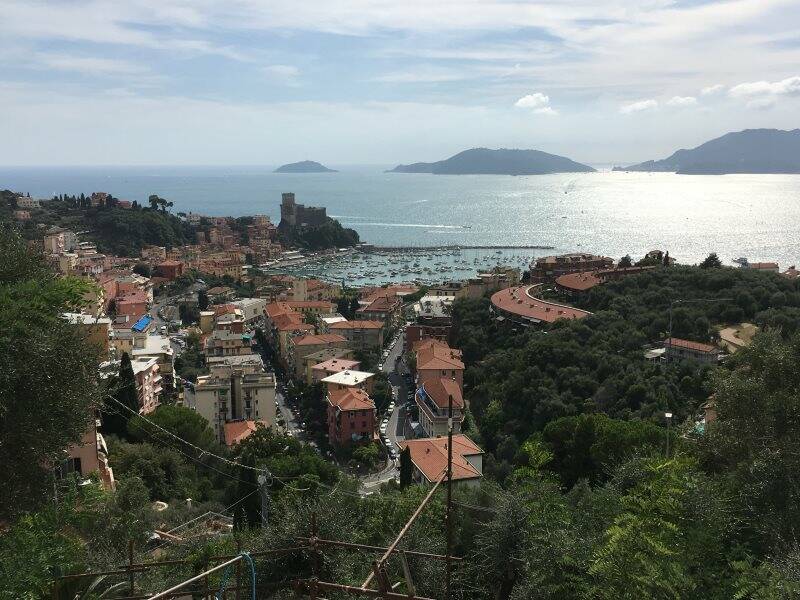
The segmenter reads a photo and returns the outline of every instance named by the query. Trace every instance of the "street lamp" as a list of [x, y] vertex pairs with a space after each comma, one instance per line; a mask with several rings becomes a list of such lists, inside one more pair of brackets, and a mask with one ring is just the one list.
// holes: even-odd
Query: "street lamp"
[[667, 459], [669, 458], [670, 444], [670, 427], [673, 414], [670, 412], [665, 412], [664, 415], [667, 421], [667, 425], [666, 448], [666, 455]]

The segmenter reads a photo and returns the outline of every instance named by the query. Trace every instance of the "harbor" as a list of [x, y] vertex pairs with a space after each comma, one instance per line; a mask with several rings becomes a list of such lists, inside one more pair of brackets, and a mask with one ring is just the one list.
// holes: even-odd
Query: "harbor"
[[377, 285], [406, 282], [428, 285], [446, 281], [466, 279], [499, 266], [518, 268], [525, 271], [536, 257], [547, 254], [553, 248], [544, 246], [469, 246], [409, 247], [381, 247], [366, 245], [356, 249], [340, 249], [334, 253], [318, 254], [302, 254], [298, 252], [259, 267], [267, 274], [279, 274], [318, 279], [350, 286]]

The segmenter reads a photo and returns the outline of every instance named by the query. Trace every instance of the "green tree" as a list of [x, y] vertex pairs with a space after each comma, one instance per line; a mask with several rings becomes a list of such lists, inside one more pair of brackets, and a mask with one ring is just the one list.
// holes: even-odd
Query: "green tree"
[[552, 458], [547, 467], [559, 474], [564, 485], [568, 490], [581, 479], [586, 479], [593, 485], [605, 480], [615, 467], [629, 458], [635, 453], [645, 451], [662, 451], [666, 440], [666, 433], [664, 429], [648, 422], [638, 421], [625, 421], [612, 419], [603, 414], [584, 414], [578, 416], [561, 418], [547, 424], [542, 433], [542, 439], [552, 452]]
[[200, 290], [197, 292], [198, 302], [198, 307], [201, 312], [207, 310], [210, 304], [209, 298], [207, 292], [204, 290]]
[[103, 420], [103, 431], [123, 436], [127, 435], [128, 423], [131, 417], [139, 412], [140, 407], [136, 382], [130, 357], [125, 351], [121, 358], [118, 376], [112, 383], [113, 387], [105, 400]]
[[132, 268], [133, 273], [140, 275], [144, 277], [151, 277], [152, 273], [151, 267], [146, 263], [141, 262], [134, 265], [133, 270]]
[[377, 464], [380, 454], [377, 445], [373, 443], [368, 444], [357, 447], [353, 452], [353, 459], [369, 470]]
[[181, 439], [201, 449], [200, 452], [187, 446], [181, 450], [195, 455], [204, 450], [208, 450], [216, 453], [222, 450], [207, 420], [194, 410], [179, 405], [162, 405], [148, 415], [146, 420], [140, 416], [134, 416], [128, 422], [127, 427], [128, 437], [134, 441], [148, 441], [155, 440], [155, 444], [164, 443], [170, 448], [174, 442], [167, 435], [160, 431], [159, 427], [171, 433]]
[[703, 463], [710, 472], [718, 473], [740, 504], [747, 533], [752, 543], [764, 553], [786, 544], [792, 544], [797, 538], [797, 524], [800, 520], [800, 374], [796, 366], [800, 360], [800, 335], [785, 341], [774, 331], [755, 336], [751, 346], [733, 354], [726, 370], [719, 372], [715, 380], [715, 404], [718, 418], [709, 424], [700, 446]]
[[52, 467], [64, 460], [66, 447], [79, 441], [87, 430], [100, 399], [100, 388], [97, 375], [98, 353], [81, 335], [77, 329], [60, 317], [63, 312], [79, 310], [89, 286], [78, 279], [55, 277], [40, 255], [29, 251], [16, 231], [0, 226], [0, 374], [0, 454], [7, 459], [0, 462], [0, 519], [23, 510], [32, 510], [48, 497], [47, 491], [52, 489]]
[[404, 488], [410, 485], [413, 481], [413, 464], [411, 459], [410, 450], [407, 446], [400, 452], [400, 486]]
[[716, 253], [711, 253], [700, 263], [700, 267], [705, 269], [712, 268], [721, 268], [722, 264]]
[[631, 267], [633, 264], [632, 259], [630, 255], [626, 255], [620, 259], [617, 266], [621, 268]]

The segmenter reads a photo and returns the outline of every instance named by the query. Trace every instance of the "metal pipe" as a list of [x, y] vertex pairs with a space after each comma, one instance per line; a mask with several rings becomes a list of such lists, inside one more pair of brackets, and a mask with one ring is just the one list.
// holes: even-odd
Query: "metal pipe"
[[[392, 543], [378, 562], [378, 565], [382, 567], [391, 554], [395, 551], [395, 548], [427, 504], [446, 476], [446, 471], [444, 471], [417, 509], [412, 515], [397, 537]], [[374, 576], [374, 571], [367, 578], [362, 585], [362, 589], [366, 589]]]
[[[344, 548], [377, 552], [386, 552], [387, 548], [383, 547], [332, 540], [317, 538], [316, 543], [320, 545], [336, 546]], [[407, 550], [398, 550], [396, 549], [392, 552], [397, 553], [404, 552], [407, 556], [415, 557], [428, 558], [436, 560], [446, 560], [446, 555]], [[311, 542], [310, 538], [305, 538], [299, 537], [295, 540], [306, 542]], [[462, 557], [450, 557], [454, 561], [463, 561]]]
[[426, 597], [414, 596], [387, 591], [382, 592], [378, 590], [367, 589], [354, 586], [321, 581], [316, 582], [317, 587], [324, 590], [337, 591], [353, 595], [359, 595], [377, 598], [384, 598], [390, 600], [434, 600]]
[[197, 575], [181, 583], [155, 595], [150, 597], [150, 600], [157, 600], [161, 598], [165, 598], [173, 592], [182, 588], [189, 584], [204, 578], [209, 575], [241, 560], [242, 556], [240, 555], [235, 558], [220, 564]]

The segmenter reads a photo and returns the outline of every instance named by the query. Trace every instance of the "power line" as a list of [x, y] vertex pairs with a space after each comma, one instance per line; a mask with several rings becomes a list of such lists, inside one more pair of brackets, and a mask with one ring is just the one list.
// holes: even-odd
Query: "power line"
[[[207, 464], [176, 446], [170, 445], [168, 447], [178, 452], [188, 459], [203, 467], [210, 469], [236, 482], [241, 483], [255, 487], [259, 487], [257, 485], [251, 482], [237, 478], [209, 464]], [[142, 428], [143, 431], [156, 441], [166, 444], [168, 443], [156, 435], [152, 432]], [[204, 451], [202, 452], [209, 454], [208, 452]]]
[[106, 397], [124, 408], [132, 414], [139, 417], [146, 422], [152, 425], [161, 431], [181, 442], [191, 447], [201, 453], [208, 455], [232, 466], [250, 470], [260, 473], [270, 473], [265, 469], [261, 469], [236, 462], [203, 449], [169, 431], [145, 417], [138, 412], [130, 408], [112, 396], [108, 395]]

